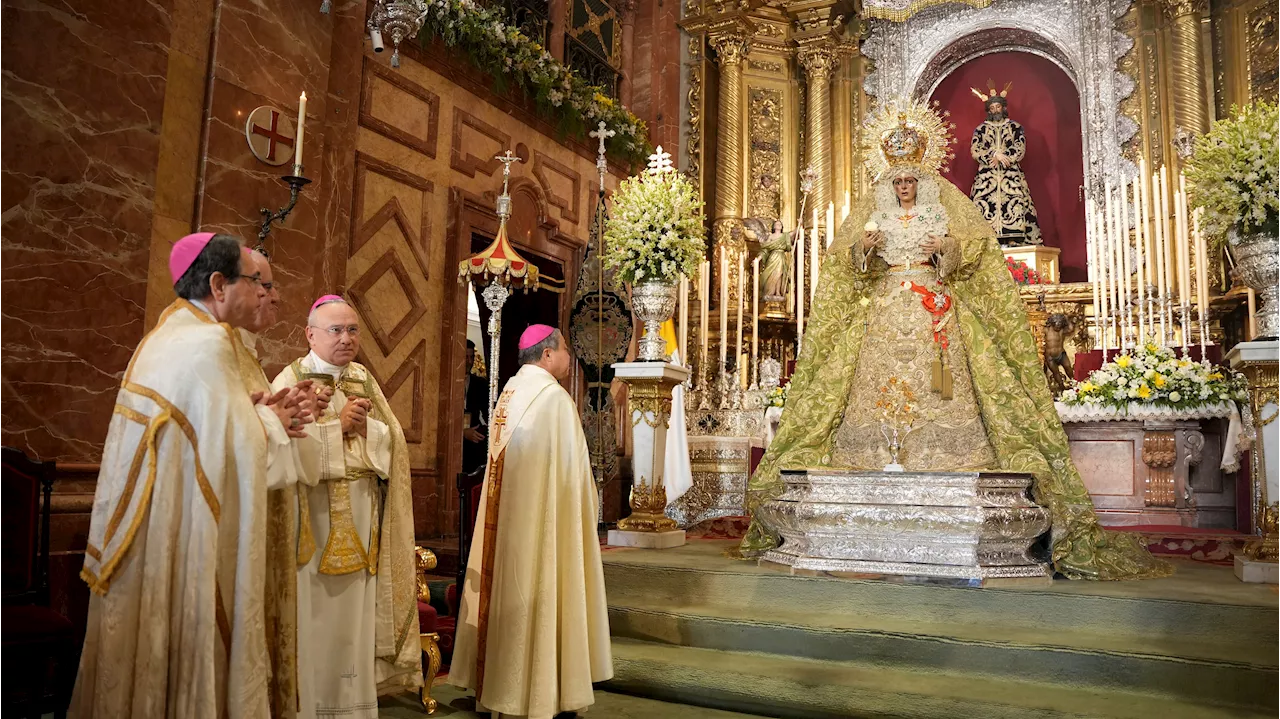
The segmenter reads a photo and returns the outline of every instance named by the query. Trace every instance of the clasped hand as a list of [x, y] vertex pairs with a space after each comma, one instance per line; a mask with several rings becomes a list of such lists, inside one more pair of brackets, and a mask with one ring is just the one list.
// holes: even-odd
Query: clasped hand
[[284, 388], [270, 396], [261, 390], [251, 393], [251, 401], [256, 405], [260, 404], [267, 407], [275, 414], [290, 437], [298, 438], [307, 436], [302, 426], [315, 420], [310, 406], [304, 402], [304, 397], [311, 392], [311, 381], [305, 380], [297, 385]]
[[349, 401], [343, 408], [340, 413], [342, 431], [344, 435], [354, 433], [363, 437], [367, 437], [367, 417], [371, 407], [371, 401], [361, 398], [356, 398]]
[[[920, 249], [927, 254], [940, 254], [944, 252], [945, 243], [943, 238], [933, 234], [929, 234], [927, 239], [920, 244]], [[863, 249], [868, 252], [882, 245], [885, 237], [883, 231], [864, 231], [862, 242]]]

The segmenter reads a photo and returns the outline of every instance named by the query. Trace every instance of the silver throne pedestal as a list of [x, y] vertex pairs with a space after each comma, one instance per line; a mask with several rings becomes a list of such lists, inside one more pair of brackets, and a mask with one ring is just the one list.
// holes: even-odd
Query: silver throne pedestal
[[1001, 472], [875, 472], [831, 469], [783, 470], [784, 494], [758, 507], [756, 516], [783, 538], [780, 546], [765, 553], [761, 560], [801, 570], [843, 572], [966, 580], [973, 584], [989, 584], [996, 580], [1052, 577], [1051, 567], [1029, 555], [1032, 544], [1051, 527], [1047, 511], [1030, 499], [1031, 475]]

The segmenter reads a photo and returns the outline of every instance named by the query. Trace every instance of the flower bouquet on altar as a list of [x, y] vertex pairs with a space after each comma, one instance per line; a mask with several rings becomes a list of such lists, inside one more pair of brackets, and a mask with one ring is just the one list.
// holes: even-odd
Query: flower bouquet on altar
[[676, 285], [681, 275], [693, 281], [705, 256], [705, 233], [702, 199], [693, 183], [672, 167], [670, 156], [659, 146], [650, 158], [648, 170], [623, 180], [613, 194], [613, 206], [605, 229], [603, 263], [616, 271], [618, 279], [631, 285], [633, 309], [646, 328], [640, 343], [639, 359], [643, 361], [662, 361], [666, 344], [659, 335], [660, 326], [674, 313], [677, 297]]
[[899, 462], [899, 457], [905, 437], [914, 429], [915, 415], [914, 405], [916, 398], [908, 383], [892, 375], [886, 384], [880, 388], [882, 395], [875, 405], [882, 415], [880, 428], [887, 441], [891, 462], [882, 469], [887, 472], [902, 472], [906, 470]]
[[1028, 266], [1026, 262], [1010, 257], [1006, 257], [1006, 264], [1015, 282], [1019, 285], [1044, 284], [1043, 279], [1036, 270]]
[[785, 407], [789, 392], [790, 381], [786, 385], [775, 387], [769, 391], [765, 398], [765, 407], [775, 407], [781, 409]]
[[1231, 369], [1216, 366], [1206, 361], [1199, 362], [1177, 357], [1172, 349], [1148, 341], [1132, 352], [1119, 355], [1091, 373], [1087, 379], [1076, 382], [1061, 394], [1058, 401], [1067, 406], [1090, 405], [1124, 411], [1133, 405], [1165, 407], [1177, 410], [1193, 410], [1205, 406], [1247, 400], [1247, 386], [1244, 377]]

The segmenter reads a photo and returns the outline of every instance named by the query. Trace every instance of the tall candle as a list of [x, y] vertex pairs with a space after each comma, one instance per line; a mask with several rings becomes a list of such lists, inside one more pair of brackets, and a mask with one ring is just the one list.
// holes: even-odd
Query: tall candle
[[687, 366], [691, 364], [687, 350], [687, 336], [689, 291], [688, 278], [681, 273], [679, 284], [679, 292], [678, 299], [679, 303], [678, 312], [679, 331], [677, 345], [677, 349], [682, 365]]
[[1257, 336], [1256, 311], [1257, 303], [1255, 290], [1250, 287], [1247, 291], [1248, 331], [1248, 339], [1251, 340]]
[[1154, 265], [1152, 269], [1153, 277], [1156, 293], [1156, 301], [1154, 308], [1160, 324], [1160, 345], [1168, 344], [1168, 328], [1163, 307], [1163, 298], [1167, 290], [1165, 284], [1165, 276], [1163, 272], [1165, 257], [1162, 228], [1159, 219], [1158, 205], [1159, 191], [1159, 176], [1153, 173], [1150, 177], [1151, 192], [1148, 198], [1148, 211], [1150, 215], [1152, 234], [1152, 242]]
[[1199, 315], [1201, 358], [1206, 360], [1207, 330], [1207, 314], [1209, 306], [1207, 272], [1207, 252], [1204, 239], [1200, 227], [1200, 218], [1203, 208], [1197, 208], [1192, 213], [1193, 237], [1195, 245], [1197, 289], [1197, 306]]
[[738, 274], [737, 291], [737, 317], [735, 367], [738, 369], [740, 381], [745, 374], [745, 370], [742, 365], [744, 309], [745, 299], [745, 273], [744, 269], [745, 253], [739, 253], [737, 265]]
[[833, 242], [835, 234], [835, 206], [833, 202], [828, 205], [826, 220], [826, 228], [827, 234], [824, 245], [826, 247], [830, 247]]
[[722, 244], [720, 251], [720, 279], [719, 316], [719, 358], [720, 362], [719, 371], [722, 376], [727, 370], [728, 330], [729, 305], [728, 303], [729, 267], [726, 249]]
[[[1163, 281], [1162, 293], [1170, 300], [1174, 291], [1173, 264], [1173, 238], [1168, 216], [1169, 200], [1169, 189], [1167, 167], [1162, 165], [1160, 169], [1159, 192], [1157, 215], [1161, 236], [1163, 259], [1161, 270]], [[1167, 320], [1171, 320], [1172, 301], [1166, 303], [1164, 312]], [[1173, 322], [1169, 321], [1169, 337], [1172, 338]]]
[[1150, 258], [1147, 243], [1147, 234], [1145, 204], [1145, 184], [1144, 175], [1140, 173], [1134, 180], [1134, 197], [1135, 239], [1138, 255], [1138, 286], [1140, 329], [1139, 341], [1155, 335], [1147, 301], [1147, 292]]
[[1146, 272], [1145, 263], [1145, 249], [1143, 241], [1143, 230], [1141, 222], [1141, 175], [1132, 178], [1132, 203], [1131, 207], [1134, 229], [1133, 243], [1135, 252], [1135, 281], [1137, 285], [1138, 329], [1136, 339], [1139, 345], [1148, 334], [1150, 329], [1146, 316], [1145, 303], [1146, 294], [1145, 283]]
[[1181, 254], [1181, 265], [1183, 276], [1181, 289], [1185, 297], [1181, 303], [1185, 306], [1190, 306], [1192, 295], [1191, 270], [1190, 223], [1186, 185], [1185, 174], [1180, 173], [1179, 178], [1180, 200], [1180, 213], [1182, 229], [1180, 250]]
[[295, 147], [294, 170], [294, 176], [301, 176], [302, 169], [303, 147], [307, 99], [305, 91], [300, 94]]
[[759, 336], [759, 275], [760, 259], [758, 256], [752, 260], [752, 287], [753, 291], [752, 312], [752, 341], [751, 360], [752, 382], [753, 386], [758, 386], [759, 382], [758, 374]]
[[818, 251], [821, 231], [820, 226], [819, 209], [815, 206], [812, 210], [812, 224], [809, 249], [809, 280], [808, 289], [810, 305], [810, 312], [812, 312], [812, 303], [816, 293], [818, 262]]
[[1113, 193], [1113, 187], [1109, 179], [1105, 186], [1105, 201], [1106, 213], [1105, 217], [1106, 247], [1105, 260], [1107, 264], [1108, 292], [1108, 302], [1111, 310], [1108, 325], [1111, 332], [1111, 342], [1117, 346], [1115, 330], [1117, 317], [1119, 313], [1119, 276], [1117, 246], [1116, 217]]
[[707, 370], [708, 358], [709, 336], [710, 329], [709, 320], [711, 262], [705, 259], [701, 264], [700, 283], [700, 320], [701, 336], [700, 371], [705, 379]]
[[[819, 265], [819, 241], [820, 233], [816, 224], [810, 237], [810, 245], [809, 262], [810, 260], [808, 290], [810, 305], [810, 313], [812, 313], [813, 305], [816, 295]], [[815, 222], [817, 218], [815, 212]]]
[[1092, 305], [1094, 314], [1095, 340], [1100, 348], [1101, 333], [1100, 310], [1101, 305], [1100, 290], [1100, 280], [1097, 263], [1097, 235], [1095, 225], [1095, 212], [1092, 198], [1086, 198], [1086, 236], [1087, 270], [1092, 292]]
[[1120, 241], [1120, 262], [1122, 297], [1121, 303], [1122, 317], [1122, 341], [1132, 318], [1131, 309], [1131, 294], [1132, 286], [1128, 215], [1128, 186], [1127, 182], [1120, 182], [1118, 189], [1118, 237]]
[[803, 227], [798, 229], [799, 237], [795, 246], [795, 277], [796, 281], [793, 287], [795, 306], [797, 341], [802, 337], [804, 328], [804, 317], [805, 277], [804, 266], [806, 253], [805, 248]]

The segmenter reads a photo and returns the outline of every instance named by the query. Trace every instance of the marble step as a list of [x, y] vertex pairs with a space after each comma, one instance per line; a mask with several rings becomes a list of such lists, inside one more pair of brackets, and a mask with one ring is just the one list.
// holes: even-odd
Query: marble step
[[617, 638], [613, 640], [615, 677], [605, 685], [611, 691], [632, 693], [652, 698], [719, 709], [795, 719], [833, 719], [837, 717], [906, 717], [930, 719], [981, 717], [985, 719], [1047, 719], [1093, 717], [1112, 719], [1210, 719], [1275, 717], [1275, 710], [1259, 712], [1237, 707], [1218, 707], [1136, 691], [1054, 684], [960, 672], [925, 671], [850, 661], [832, 661], [765, 653], [718, 650]]
[[1176, 575], [1168, 579], [1124, 582], [1053, 581], [1049, 587], [1034, 589], [979, 588], [799, 575], [745, 561], [729, 562], [712, 553], [729, 549], [729, 543], [718, 543], [714, 548], [695, 545], [662, 553], [604, 556], [604, 570], [610, 607], [700, 606], [715, 614], [750, 610], [768, 614], [778, 611], [847, 617], [851, 622], [891, 621], [909, 625], [944, 625], [979, 628], [998, 627], [1044, 634], [1049, 626], [1060, 636], [1127, 636], [1159, 647], [1161, 642], [1227, 647], [1250, 658], [1267, 652], [1274, 662], [1276, 637], [1280, 630], [1274, 591], [1237, 582], [1229, 568], [1178, 561]]
[[1035, 631], [1005, 628], [997, 623], [982, 627], [914, 622], [870, 617], [851, 618], [798, 611], [718, 611], [694, 606], [642, 607], [610, 607], [611, 634], [615, 637], [679, 646], [738, 652], [761, 652], [820, 661], [853, 662], [890, 669], [941, 671], [960, 669], [968, 673], [998, 678], [1014, 671], [1020, 679], [1054, 685], [1143, 692], [1200, 703], [1276, 711], [1277, 669], [1274, 647], [1245, 647], [1166, 638], [1155, 642], [1130, 635], [1067, 633], [1048, 626]]

